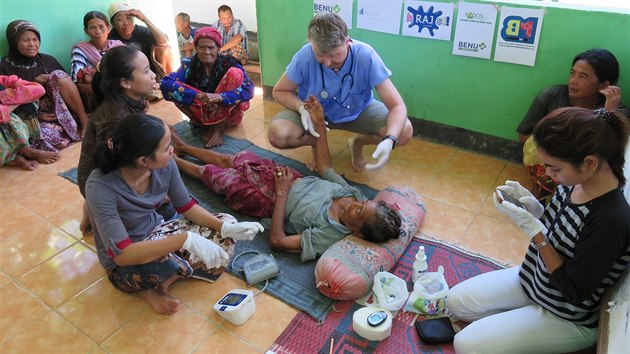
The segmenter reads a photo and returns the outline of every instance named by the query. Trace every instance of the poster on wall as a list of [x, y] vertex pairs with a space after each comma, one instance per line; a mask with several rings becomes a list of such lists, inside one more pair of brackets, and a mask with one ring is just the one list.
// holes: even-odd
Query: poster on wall
[[402, 35], [408, 36], [449, 41], [451, 40], [452, 24], [454, 5], [453, 3], [447, 3], [433, 2], [410, 0], [406, 0], [403, 15]]
[[458, 6], [457, 20], [452, 54], [486, 59], [490, 59], [496, 21], [498, 10], [493, 4], [484, 4], [460, 2]]
[[544, 9], [534, 9], [502, 7], [494, 59], [496, 61], [512, 63], [531, 66], [534, 66], [543, 21]]
[[353, 11], [353, 0], [315, 0], [313, 4], [314, 10], [314, 14], [321, 12], [331, 12], [336, 13], [341, 16], [344, 20], [346, 24], [348, 29], [352, 29], [353, 17], [352, 19]]
[[357, 28], [370, 30], [398, 35], [400, 31], [401, 15], [402, 0], [391, 0], [387, 1], [377, 0], [358, 0], [357, 5], [357, 13], [356, 17], [357, 21]]

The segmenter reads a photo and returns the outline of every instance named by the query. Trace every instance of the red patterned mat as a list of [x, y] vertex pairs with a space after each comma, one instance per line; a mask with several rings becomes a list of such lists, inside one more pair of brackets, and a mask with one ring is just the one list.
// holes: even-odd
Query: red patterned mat
[[[352, 330], [352, 315], [362, 305], [349, 301], [339, 301], [336, 306], [336, 311], [331, 312], [326, 318], [323, 324], [319, 324], [308, 315], [302, 312], [297, 315], [269, 349], [273, 353], [330, 353], [331, 338], [335, 338], [332, 353], [454, 353], [453, 344], [429, 345], [422, 343], [413, 325], [416, 319], [421, 320], [426, 317], [408, 312], [398, 311], [393, 320], [392, 334], [383, 341], [369, 341], [361, 337]], [[412, 265], [419, 246], [424, 245], [430, 271], [436, 271], [439, 265], [444, 266], [444, 275], [450, 287], [464, 280], [482, 273], [503, 268], [501, 264], [489, 259], [465, 251], [448, 244], [422, 238], [414, 238], [392, 271], [390, 272], [407, 281], [409, 290], [414, 289], [411, 281]], [[453, 322], [456, 331], [466, 325], [463, 321]]]

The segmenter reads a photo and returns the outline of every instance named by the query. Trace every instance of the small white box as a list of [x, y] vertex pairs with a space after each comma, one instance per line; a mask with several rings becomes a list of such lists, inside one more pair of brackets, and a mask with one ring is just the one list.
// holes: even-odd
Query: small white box
[[214, 309], [219, 315], [235, 325], [243, 325], [255, 312], [255, 304], [253, 294], [253, 292], [249, 290], [239, 289], [232, 289], [225, 295], [218, 302], [214, 304]]

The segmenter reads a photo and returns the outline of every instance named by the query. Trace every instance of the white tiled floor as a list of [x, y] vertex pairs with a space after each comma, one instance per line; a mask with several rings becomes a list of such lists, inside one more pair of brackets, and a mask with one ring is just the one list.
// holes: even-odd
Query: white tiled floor
[[[268, 348], [298, 311], [265, 293], [257, 297], [257, 313], [245, 325], [236, 327], [218, 317], [212, 310], [212, 304], [230, 289], [245, 287], [244, 282], [226, 273], [214, 284], [192, 280], [182, 281], [173, 287], [172, 294], [184, 303], [184, 308], [174, 316], [158, 316], [139, 298], [116, 291], [108, 282], [98, 262], [91, 237], [82, 237], [78, 229], [82, 199], [77, 187], [57, 174], [77, 165], [81, 145], [77, 144], [63, 151], [62, 160], [52, 165], [41, 165], [34, 173], [6, 166], [0, 169], [0, 204], [3, 210], [0, 233], [0, 352], [90, 352], [135, 352], [262, 353]], [[506, 262], [519, 263], [529, 240], [511, 222], [496, 212], [489, 197], [495, 186], [513, 178], [528, 186], [530, 180], [520, 165], [415, 138], [409, 145], [395, 149], [387, 166], [378, 172], [358, 173], [352, 171], [346, 141], [352, 135], [334, 130], [329, 136], [334, 168], [351, 179], [379, 188], [394, 184], [410, 185], [424, 196], [428, 212], [421, 231], [429, 236], [455, 243]], [[266, 132], [270, 119], [281, 109], [279, 105], [256, 96], [241, 125], [228, 132], [231, 136], [248, 139], [262, 147], [304, 162], [311, 157], [308, 147], [279, 152], [268, 144]], [[151, 106], [151, 112], [173, 124], [181, 120], [181, 113], [170, 103], [163, 101]]]

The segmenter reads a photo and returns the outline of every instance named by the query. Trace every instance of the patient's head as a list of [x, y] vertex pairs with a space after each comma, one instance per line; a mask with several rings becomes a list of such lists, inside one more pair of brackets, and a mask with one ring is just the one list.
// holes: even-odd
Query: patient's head
[[370, 242], [385, 242], [389, 240], [398, 238], [400, 230], [401, 222], [400, 215], [383, 201], [378, 202], [367, 200], [365, 201], [354, 201], [344, 207], [340, 211], [339, 218], [340, 222], [352, 230], [354, 234]]
[[376, 208], [376, 212], [373, 218], [366, 220], [361, 228], [361, 232], [365, 240], [379, 243], [398, 238], [400, 234], [401, 220], [399, 213], [393, 209], [383, 201], [379, 201]]

